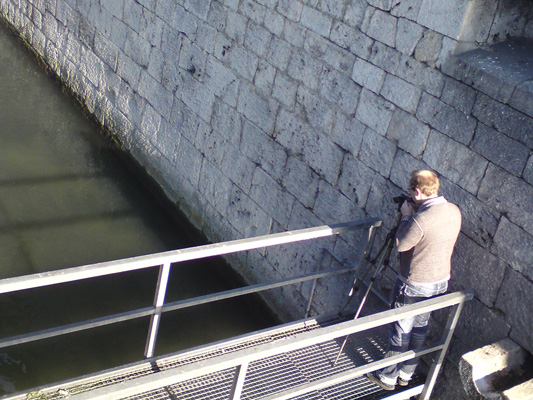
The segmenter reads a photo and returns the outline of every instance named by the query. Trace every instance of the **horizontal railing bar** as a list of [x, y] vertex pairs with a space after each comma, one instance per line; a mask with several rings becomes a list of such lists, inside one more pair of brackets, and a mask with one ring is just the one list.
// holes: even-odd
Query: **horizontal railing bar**
[[64, 283], [149, 268], [169, 263], [173, 264], [182, 262], [223, 255], [249, 250], [332, 236], [355, 229], [363, 229], [371, 226], [378, 227], [381, 223], [380, 219], [370, 218], [361, 220], [331, 225], [327, 225], [256, 237], [194, 247], [123, 259], [52, 271], [0, 280], [0, 294]]
[[[0, 349], [12, 346], [30, 343], [32, 342], [78, 332], [85, 330], [101, 327], [153, 315], [157, 311], [156, 307], [151, 306], [108, 316], [39, 331], [17, 336], [0, 339]], [[256, 293], [267, 290], [320, 278], [332, 276], [353, 271], [353, 268], [345, 268], [346, 269], [330, 270], [324, 271], [317, 273], [308, 274], [297, 277], [269, 283], [252, 285], [246, 287], [233, 289], [216, 293], [168, 303], [160, 307], [160, 311], [164, 313], [178, 310], [245, 295]]]
[[0, 348], [6, 348], [11, 346], [20, 345], [73, 333], [105, 326], [153, 315], [155, 310], [153, 306], [144, 308], [138, 309], [108, 316], [93, 319], [82, 322], [70, 324], [21, 335], [0, 339]]
[[[215, 359], [204, 360], [165, 371], [159, 372], [157, 379], [153, 376], [143, 377], [122, 383], [118, 386], [113, 386], [94, 390], [89, 393], [83, 393], [70, 397], [77, 400], [90, 399], [107, 399], [112, 393], [115, 398], [120, 398], [152, 390], [228, 368], [270, 357], [309, 346], [371, 329], [417, 315], [460, 304], [472, 299], [474, 293], [467, 291], [463, 291], [436, 297], [397, 309], [391, 310], [326, 327], [313, 331], [299, 334], [273, 342], [242, 350], [229, 354], [219, 356]], [[380, 360], [374, 365], [382, 365]]]
[[162, 312], [172, 311], [189, 307], [206, 304], [212, 302], [218, 301], [255, 293], [289, 285], [305, 282], [315, 279], [333, 276], [351, 272], [353, 272], [355, 268], [342, 268], [344, 269], [322, 271], [322, 272], [303, 275], [296, 277], [268, 283], [250, 285], [246, 287], [238, 288], [203, 296], [200, 296], [190, 299], [166, 303], [162, 308]]
[[285, 400], [304, 395], [312, 391], [327, 388], [361, 376], [367, 373], [382, 369], [395, 364], [407, 361], [416, 357], [420, 357], [440, 350], [444, 347], [442, 343], [437, 345], [417, 350], [409, 350], [403, 353], [360, 366], [347, 371], [336, 374], [314, 381], [294, 387], [290, 389], [260, 398], [260, 400]]

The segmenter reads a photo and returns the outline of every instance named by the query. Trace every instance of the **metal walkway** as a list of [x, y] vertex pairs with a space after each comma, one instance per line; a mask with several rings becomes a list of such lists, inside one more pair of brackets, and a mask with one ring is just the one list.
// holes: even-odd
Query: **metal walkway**
[[[160, 315], [165, 312], [237, 296], [309, 281], [313, 283], [306, 315], [313, 299], [314, 284], [318, 278], [343, 274], [360, 274], [362, 263], [372, 241], [373, 229], [380, 224], [376, 219], [307, 229], [141, 257], [0, 281], [0, 293], [5, 293], [140, 269], [160, 266], [160, 274], [153, 307], [123, 313], [84, 322], [0, 340], [0, 348], [62, 335], [152, 315], [152, 322], [149, 329], [144, 361], [28, 392], [2, 397], [19, 400], [72, 399], [76, 400], [93, 399], [173, 399], [220, 400], [224, 399], [271, 400], [294, 399], [306, 400], [377, 399], [407, 399], [420, 393], [420, 399], [429, 399], [464, 302], [472, 298], [472, 293], [462, 292], [450, 294], [398, 309], [349, 320], [316, 317], [163, 357], [153, 357]], [[182, 261], [336, 235], [356, 229], [367, 230], [358, 244], [357, 264], [285, 279], [281, 281], [260, 284], [177, 302], [165, 304], [166, 279], [172, 267]], [[384, 359], [387, 325], [399, 319], [450, 307], [448, 320], [440, 341], [430, 347]], [[419, 381], [397, 393], [383, 392], [364, 377], [366, 373], [431, 352], [435, 357], [425, 382]], [[346, 337], [350, 338], [335, 364], [336, 358]]]

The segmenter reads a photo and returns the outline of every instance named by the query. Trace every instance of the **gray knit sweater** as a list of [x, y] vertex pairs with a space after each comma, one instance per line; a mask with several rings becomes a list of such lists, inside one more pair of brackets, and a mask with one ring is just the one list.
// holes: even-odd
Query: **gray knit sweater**
[[461, 227], [461, 213], [457, 206], [448, 202], [444, 197], [440, 196], [426, 200], [409, 220], [401, 222], [396, 234], [396, 246], [400, 256], [400, 274], [410, 283], [428, 283], [444, 281], [450, 279], [451, 261], [451, 255]]

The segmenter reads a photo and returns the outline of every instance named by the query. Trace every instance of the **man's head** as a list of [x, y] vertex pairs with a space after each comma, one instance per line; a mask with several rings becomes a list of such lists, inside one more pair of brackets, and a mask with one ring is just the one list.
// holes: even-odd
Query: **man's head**
[[418, 201], [422, 201], [430, 197], [438, 196], [439, 186], [439, 180], [436, 174], [428, 170], [416, 170], [411, 173], [409, 184], [409, 188], [414, 199]]

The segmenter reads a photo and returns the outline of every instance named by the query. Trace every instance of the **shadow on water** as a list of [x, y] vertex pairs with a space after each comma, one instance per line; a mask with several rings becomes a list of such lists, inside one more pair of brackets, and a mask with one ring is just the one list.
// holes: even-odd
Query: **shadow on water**
[[[46, 75], [36, 60], [0, 21], [0, 279], [203, 244], [204, 240], [184, 218], [178, 216], [138, 173], [133, 173], [128, 164], [87, 119], [55, 81]], [[0, 394], [26, 389], [139, 360], [143, 355], [148, 326], [148, 318], [0, 350]], [[0, 338], [148, 306], [153, 302], [157, 273], [155, 269], [124, 274], [0, 296]], [[162, 354], [268, 327], [278, 323], [264, 305], [255, 296], [164, 314], [155, 354]], [[223, 290], [243, 285], [238, 276], [219, 258], [173, 267], [167, 299], [171, 300]]]

